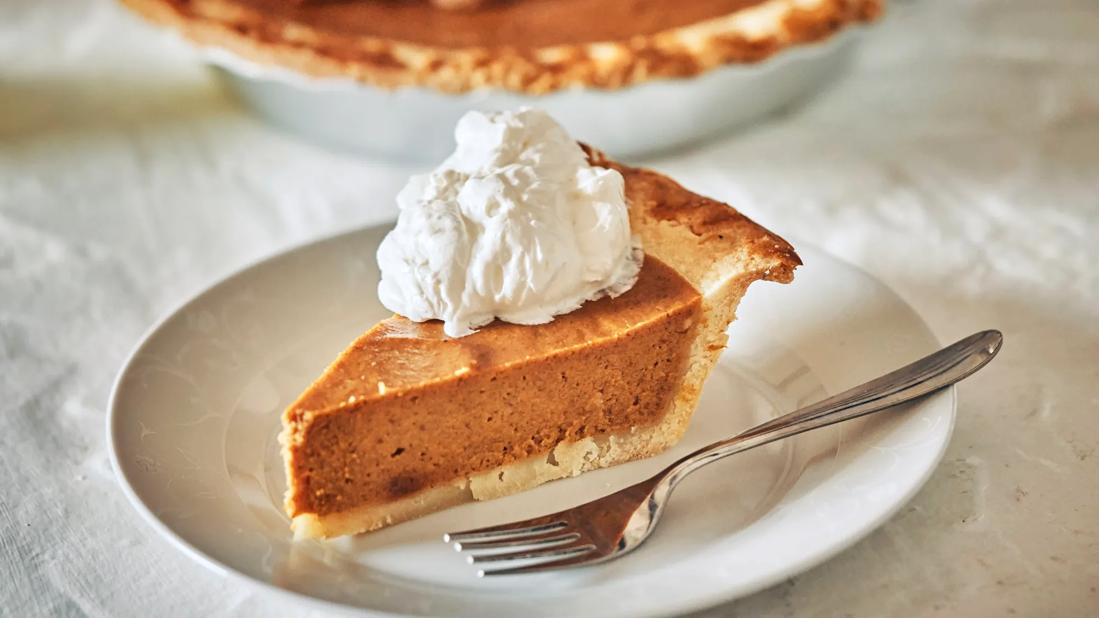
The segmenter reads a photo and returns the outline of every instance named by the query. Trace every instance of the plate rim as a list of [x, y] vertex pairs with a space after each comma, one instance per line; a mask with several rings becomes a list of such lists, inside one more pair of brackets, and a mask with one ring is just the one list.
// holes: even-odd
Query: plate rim
[[[244, 583], [251, 590], [275, 594], [274, 598], [302, 603], [314, 609], [343, 614], [386, 618], [394, 616], [416, 616], [420, 614], [398, 614], [326, 600], [260, 580], [220, 562], [186, 540], [156, 516], [138, 494], [119, 460], [119, 448], [115, 437], [118, 418], [118, 397], [121, 384], [153, 337], [168, 321], [204, 296], [263, 264], [303, 249], [347, 236], [391, 228], [393, 220], [380, 223], [343, 229], [299, 242], [249, 260], [187, 293], [145, 329], [125, 358], [113, 380], [108, 398], [105, 420], [106, 440], [111, 469], [126, 499], [144, 521], [174, 548], [219, 576]], [[659, 616], [700, 611], [742, 598], [769, 588], [784, 580], [812, 569], [859, 543], [889, 520], [919, 492], [938, 468], [952, 439], [957, 417], [957, 386], [952, 385], [926, 398], [928, 402], [943, 399], [949, 410], [944, 437], [929, 465], [892, 505], [855, 533], [841, 538], [809, 558], [791, 562], [745, 589], [714, 589], [708, 594], [696, 594], [677, 603], [675, 607], [654, 608], [642, 615]], [[882, 286], [910, 311], [917, 325], [932, 344], [941, 347], [941, 342], [920, 313], [888, 284], [864, 269], [812, 242], [794, 236], [797, 245], [817, 252]]]

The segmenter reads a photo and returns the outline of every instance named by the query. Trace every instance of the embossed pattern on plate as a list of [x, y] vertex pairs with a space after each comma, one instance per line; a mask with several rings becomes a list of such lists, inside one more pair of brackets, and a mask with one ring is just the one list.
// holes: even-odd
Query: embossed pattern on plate
[[598, 609], [609, 616], [688, 611], [759, 589], [821, 561], [869, 532], [912, 495], [937, 463], [953, 422], [953, 391], [917, 403], [905, 414], [856, 421], [749, 452], [699, 472], [681, 486], [660, 530], [640, 551], [624, 560], [588, 569], [490, 581], [478, 580], [460, 556], [438, 541], [440, 532], [514, 520], [595, 498], [650, 474], [685, 452], [899, 365], [937, 347], [923, 323], [902, 301], [870, 277], [801, 243], [806, 264], [792, 286], [753, 286], [732, 330], [732, 342], [706, 386], [700, 406], [682, 443], [662, 456], [555, 482], [517, 496], [455, 508], [372, 534], [326, 542], [292, 543], [281, 502], [285, 485], [276, 438], [281, 411], [347, 343], [387, 312], [377, 302], [374, 251], [385, 229], [372, 227], [320, 241], [263, 261], [209, 288], [153, 329], [120, 374], [112, 396], [108, 430], [114, 463], [129, 497], [156, 529], [203, 564], [302, 600], [391, 614], [481, 616], [525, 614], [532, 617]]

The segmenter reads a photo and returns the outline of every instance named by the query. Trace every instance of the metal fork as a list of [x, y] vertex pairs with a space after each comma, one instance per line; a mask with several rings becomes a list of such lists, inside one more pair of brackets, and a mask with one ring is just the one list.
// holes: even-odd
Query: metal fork
[[526, 573], [596, 564], [617, 558], [637, 548], [653, 532], [675, 486], [691, 472], [722, 458], [781, 439], [890, 408], [928, 394], [961, 380], [987, 364], [999, 352], [1003, 335], [997, 330], [986, 330], [972, 335], [902, 368], [811, 405], [751, 428], [729, 439], [714, 443], [683, 457], [650, 478], [594, 501], [548, 515], [511, 523], [442, 535], [443, 541], [454, 544], [455, 550], [470, 552], [468, 562], [478, 565], [504, 564], [503, 568], [477, 570], [478, 577]]

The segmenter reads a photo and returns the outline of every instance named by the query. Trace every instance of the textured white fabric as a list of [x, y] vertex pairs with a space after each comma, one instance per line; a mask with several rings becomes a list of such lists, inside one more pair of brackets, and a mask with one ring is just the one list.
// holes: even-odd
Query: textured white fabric
[[[959, 423], [945, 460], [922, 492], [898, 516], [853, 549], [800, 577], [707, 615], [795, 616], [962, 615], [1087, 615], [1099, 605], [1099, 452], [1099, 54], [1099, 6], [1092, 0], [925, 2], [895, 5], [889, 19], [868, 36], [853, 73], [805, 107], [700, 149], [651, 163], [704, 193], [731, 202], [782, 233], [811, 240], [888, 282], [923, 314], [943, 341], [989, 326], [1006, 332], [1006, 349], [990, 368], [961, 386]], [[228, 100], [184, 45], [165, 39], [105, 0], [8, 0], [0, 4], [0, 559], [0, 615], [276, 616], [302, 613], [206, 571], [156, 537], [125, 501], [111, 473], [105, 449], [104, 411], [109, 385], [129, 349], [156, 318], [214, 278], [277, 249], [346, 227], [393, 218], [393, 197], [413, 170], [332, 154], [269, 129]]]

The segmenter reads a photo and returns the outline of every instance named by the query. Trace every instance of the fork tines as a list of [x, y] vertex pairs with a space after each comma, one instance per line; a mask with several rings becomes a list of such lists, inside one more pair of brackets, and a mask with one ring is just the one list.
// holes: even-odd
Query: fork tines
[[480, 577], [494, 575], [519, 574], [579, 565], [589, 561], [588, 554], [596, 549], [595, 545], [582, 539], [581, 533], [570, 529], [568, 523], [560, 519], [547, 521], [543, 520], [530, 520], [443, 535], [443, 541], [452, 543], [456, 551], [469, 553], [466, 560], [471, 564], [483, 564], [523, 562], [519, 565], [493, 569], [479, 569], [476, 574]]

